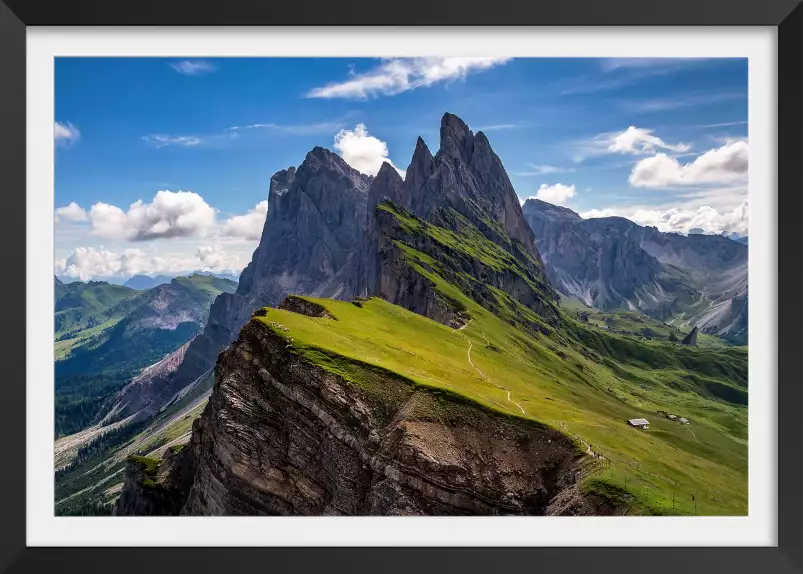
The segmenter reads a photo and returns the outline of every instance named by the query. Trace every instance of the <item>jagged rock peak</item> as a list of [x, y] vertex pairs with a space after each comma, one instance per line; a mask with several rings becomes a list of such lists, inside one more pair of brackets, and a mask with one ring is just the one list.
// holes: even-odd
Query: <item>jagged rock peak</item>
[[388, 183], [398, 185], [402, 183], [402, 179], [397, 170], [387, 162], [383, 162], [377, 175], [374, 180], [374, 186], [378, 182], [383, 184]]
[[418, 189], [423, 185], [427, 178], [433, 174], [435, 169], [433, 156], [423, 139], [419, 137], [410, 163], [406, 173], [404, 182], [408, 189]]
[[[373, 228], [374, 208], [385, 199], [389, 199], [395, 204], [403, 207], [407, 207], [409, 203], [408, 197], [405, 191], [405, 187], [404, 182], [396, 169], [386, 162], [382, 165], [377, 175], [374, 179], [369, 189], [368, 229], [369, 233]], [[374, 237], [369, 240], [374, 242]]]
[[295, 175], [297, 179], [304, 179], [314, 173], [322, 169], [338, 174], [353, 180], [361, 180], [370, 182], [374, 178], [361, 173], [346, 163], [341, 156], [327, 149], [320, 146], [315, 146], [306, 156], [303, 162], [299, 167]]
[[472, 154], [473, 150], [475, 137], [473, 133], [462, 119], [455, 115], [447, 112], [444, 115], [441, 121], [440, 136], [440, 149], [439, 154], [447, 156], [459, 155], [464, 161], [468, 161]]
[[684, 345], [697, 346], [697, 339], [698, 329], [696, 325], [689, 334], [682, 340], [682, 344]]

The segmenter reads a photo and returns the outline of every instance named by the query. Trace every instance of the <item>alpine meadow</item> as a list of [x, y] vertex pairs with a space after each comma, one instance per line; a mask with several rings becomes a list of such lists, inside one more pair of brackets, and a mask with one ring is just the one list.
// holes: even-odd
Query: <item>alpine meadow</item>
[[748, 510], [748, 217], [747, 60], [736, 59], [425, 58], [223, 58], [59, 58], [56, 65], [56, 180], [54, 505], [56, 515], [346, 516], [599, 515], [747, 516]]

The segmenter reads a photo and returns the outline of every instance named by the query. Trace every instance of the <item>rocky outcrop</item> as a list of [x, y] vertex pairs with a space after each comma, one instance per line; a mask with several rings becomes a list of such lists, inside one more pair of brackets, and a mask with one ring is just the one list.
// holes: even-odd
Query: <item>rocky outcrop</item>
[[337, 155], [321, 147], [315, 147], [296, 170], [292, 167], [278, 172], [271, 178], [268, 200], [268, 214], [261, 239], [251, 261], [242, 273], [236, 293], [219, 296], [212, 306], [204, 331], [187, 350], [186, 358], [175, 377], [177, 387], [188, 384], [214, 365], [218, 353], [236, 338], [238, 332], [256, 309], [265, 306], [276, 306], [289, 294], [348, 299], [358, 295], [355, 276], [359, 262], [359, 248], [363, 239], [369, 188], [373, 178], [354, 170]]
[[287, 310], [299, 314], [311, 317], [333, 318], [323, 306], [298, 296], [289, 296], [279, 304], [279, 309]]
[[642, 227], [622, 217], [583, 219], [573, 211], [531, 198], [524, 204], [523, 212], [534, 233], [550, 281], [558, 290], [604, 311], [620, 309], [637, 310], [682, 328], [698, 326], [701, 331], [719, 336], [738, 344], [745, 344], [747, 333], [747, 297], [747, 246], [722, 236], [694, 234], [686, 236], [674, 233], [663, 233], [652, 227]]
[[[183, 492], [180, 513], [186, 515], [411, 515], [544, 514], [559, 492], [572, 486], [579, 476], [578, 460], [583, 454], [565, 435], [532, 421], [505, 416], [439, 392], [438, 396], [390, 373], [366, 366], [381, 381], [378, 392], [365, 390], [298, 357], [281, 337], [255, 319], [245, 326], [236, 342], [218, 358], [216, 388], [201, 418], [195, 422], [191, 443], [173, 461], [160, 464], [151, 482], [143, 469], [130, 464], [117, 514], [176, 514], [175, 499], [166, 495]], [[186, 492], [187, 475], [192, 473], [191, 488]]]
[[120, 516], [163, 516], [178, 515], [185, 500], [192, 482], [193, 469], [190, 465], [192, 459], [181, 453], [182, 448], [168, 448], [163, 459], [158, 459], [137, 455], [131, 455], [126, 459], [125, 478], [120, 496], [115, 503], [113, 514]]
[[692, 330], [681, 342], [684, 345], [692, 346], [696, 346], [697, 342], [698, 328], [695, 326]]

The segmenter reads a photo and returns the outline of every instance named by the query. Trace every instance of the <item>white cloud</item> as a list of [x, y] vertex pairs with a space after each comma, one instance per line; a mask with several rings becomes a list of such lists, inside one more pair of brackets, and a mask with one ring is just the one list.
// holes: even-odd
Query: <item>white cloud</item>
[[80, 132], [76, 126], [69, 122], [65, 123], [55, 122], [54, 127], [54, 139], [57, 146], [64, 147], [70, 147], [76, 143], [80, 138]]
[[404, 172], [396, 167], [388, 157], [388, 148], [385, 142], [369, 134], [365, 125], [361, 123], [352, 130], [341, 129], [334, 137], [334, 147], [338, 154], [353, 168], [367, 175], [377, 175], [383, 163], [387, 162], [392, 166], [404, 177]]
[[137, 274], [184, 273], [196, 270], [218, 272], [239, 272], [243, 267], [239, 255], [226, 253], [221, 246], [201, 245], [194, 257], [175, 255], [157, 255], [138, 249], [125, 249], [120, 252], [108, 250], [103, 247], [78, 247], [69, 253], [68, 257], [55, 260], [55, 274], [87, 280], [95, 277], [128, 276]]
[[145, 142], [157, 148], [162, 148], [167, 146], [174, 145], [189, 147], [197, 146], [202, 143], [201, 138], [196, 136], [172, 136], [165, 134], [154, 134], [141, 137]]
[[553, 185], [541, 184], [535, 196], [532, 196], [528, 199], [537, 199], [556, 205], [564, 205], [576, 194], [575, 185], [568, 186], [560, 183]]
[[546, 165], [528, 164], [532, 171], [520, 172], [515, 174], [519, 176], [537, 176], [558, 173], [571, 173], [575, 171], [575, 168]]
[[176, 71], [184, 75], [195, 76], [215, 71], [218, 68], [213, 64], [203, 60], [186, 60], [182, 61], [170, 63], [170, 66]]
[[223, 235], [231, 237], [237, 237], [250, 240], [259, 240], [261, 236], [268, 210], [268, 204], [267, 200], [263, 200], [246, 214], [233, 216], [223, 222], [221, 231]]
[[239, 256], [235, 254], [228, 254], [220, 245], [203, 245], [198, 248], [196, 256], [201, 263], [200, 270], [218, 272], [238, 272], [242, 270], [243, 265], [241, 265]]
[[691, 163], [683, 164], [663, 153], [639, 161], [633, 168], [628, 181], [635, 186], [652, 188], [685, 185], [732, 182], [746, 177], [748, 170], [749, 147], [746, 141], [735, 141], [709, 151], [699, 156]]
[[88, 213], [92, 224], [93, 234], [103, 237], [139, 241], [160, 238], [204, 236], [216, 226], [216, 212], [200, 195], [190, 191], [158, 191], [151, 203], [144, 203], [141, 199], [131, 204], [127, 212], [116, 206], [100, 202], [93, 205]]
[[485, 70], [507, 62], [510, 58], [486, 57], [425, 57], [423, 58], [402, 58], [386, 60], [374, 69], [362, 74], [353, 74], [347, 81], [331, 83], [311, 90], [305, 96], [312, 98], [333, 98], [364, 99], [381, 95], [390, 96], [421, 87], [430, 86], [438, 82], [451, 81], [464, 78], [472, 72]]
[[596, 209], [578, 214], [584, 218], [593, 218], [619, 216], [624, 217], [644, 226], [653, 226], [664, 232], [672, 232], [687, 233], [692, 229], [698, 228], [703, 230], [707, 233], [718, 234], [724, 232], [748, 235], [749, 219], [748, 199], [744, 199], [741, 203], [731, 210], [723, 209], [719, 210], [708, 205], [703, 205], [693, 209], [686, 209], [675, 207], [662, 210], [645, 208], [623, 209], [616, 208]]
[[72, 222], [80, 222], [88, 220], [87, 212], [76, 203], [72, 202], [66, 206], [55, 209], [55, 221], [58, 222], [62, 219]]
[[625, 131], [602, 133], [588, 140], [577, 141], [569, 144], [575, 162], [581, 162], [590, 157], [601, 156], [611, 154], [651, 155], [656, 153], [660, 150], [668, 150], [674, 152], [686, 152], [691, 149], [691, 145], [684, 143], [670, 144], [653, 134], [653, 130], [634, 126], [629, 126]]
[[666, 143], [659, 137], [652, 135], [653, 130], [629, 126], [625, 131], [617, 134], [612, 137], [608, 146], [607, 150], [613, 153], [619, 153], [642, 154], [653, 153], [660, 149], [665, 149], [677, 152], [687, 152], [690, 148], [689, 144], [679, 143], [674, 145]]

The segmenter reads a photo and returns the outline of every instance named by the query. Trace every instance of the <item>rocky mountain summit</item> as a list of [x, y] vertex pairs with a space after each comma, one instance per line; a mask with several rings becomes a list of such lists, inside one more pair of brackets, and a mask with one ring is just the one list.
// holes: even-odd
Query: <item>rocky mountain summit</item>
[[[388, 280], [378, 276], [377, 259], [382, 244], [384, 262], [393, 258], [393, 241], [401, 240], [381, 224], [393, 226], [392, 220], [381, 216], [375, 207], [385, 200], [433, 224], [457, 231], [468, 223], [515, 258], [527, 276], [536, 282], [541, 295], [527, 294], [528, 302], [555, 320], [554, 293], [547, 282], [532, 232], [524, 217], [517, 196], [501, 163], [483, 133], [474, 134], [459, 117], [447, 113], [442, 118], [440, 149], [434, 157], [420, 137], [404, 179], [386, 162], [374, 179], [353, 169], [339, 156], [319, 146], [311, 150], [297, 170], [292, 167], [275, 173], [270, 182], [268, 214], [260, 243], [240, 279], [236, 292], [219, 297], [213, 304], [203, 334], [193, 341], [176, 376], [176, 387], [188, 384], [213, 366], [216, 355], [232, 341], [253, 311], [263, 306], [275, 306], [290, 293], [347, 300], [379, 292], [390, 301], [418, 311], [443, 307], [422, 292], [423, 284], [408, 283], [394, 291], [388, 290]], [[503, 290], [506, 284], [520, 280], [510, 273], [498, 275], [494, 284]], [[392, 269], [392, 263], [385, 263], [384, 270]]]
[[723, 236], [696, 234], [663, 233], [652, 227], [640, 226], [622, 217], [583, 219], [573, 211], [531, 198], [524, 204], [523, 213], [534, 233], [551, 283], [559, 290], [603, 311], [620, 309], [636, 310], [683, 328], [698, 326], [702, 332], [716, 335], [737, 344], [746, 344], [748, 281], [747, 246]]
[[241, 275], [236, 292], [216, 298], [211, 308], [209, 318], [202, 334], [193, 341], [176, 376], [176, 387], [188, 384], [212, 367], [219, 352], [235, 339], [239, 330], [257, 308], [277, 305], [287, 295], [294, 293], [334, 298], [351, 298], [357, 294], [354, 290], [360, 247], [365, 223], [369, 188], [373, 178], [351, 168], [341, 157], [319, 146], [308, 153], [298, 169], [292, 167], [275, 173], [270, 180], [267, 217], [262, 236], [250, 262]]

